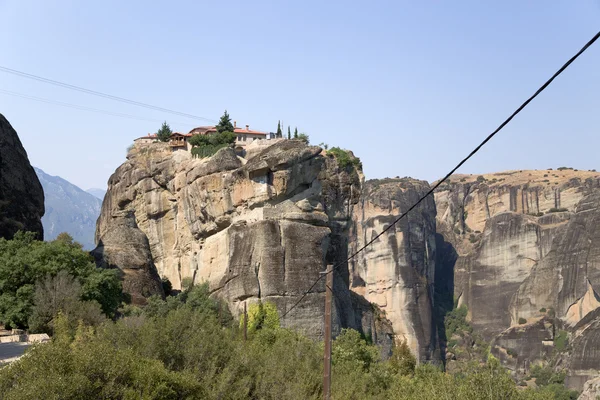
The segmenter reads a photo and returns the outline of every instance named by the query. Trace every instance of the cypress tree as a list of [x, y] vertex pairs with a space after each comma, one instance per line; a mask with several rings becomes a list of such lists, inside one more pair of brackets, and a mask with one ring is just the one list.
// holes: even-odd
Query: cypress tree
[[298, 130], [296, 126], [294, 133], [294, 139], [298, 139]]
[[291, 135], [290, 126], [288, 126], [288, 139], [291, 139]]
[[277, 138], [281, 138], [282, 137], [282, 133], [280, 121], [278, 121], [277, 131], [276, 136]]

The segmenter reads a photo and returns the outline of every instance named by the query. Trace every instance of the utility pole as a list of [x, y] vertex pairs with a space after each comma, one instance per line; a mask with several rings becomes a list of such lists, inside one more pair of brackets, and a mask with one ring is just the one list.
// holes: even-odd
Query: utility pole
[[330, 400], [331, 388], [331, 356], [332, 334], [332, 320], [331, 316], [332, 308], [332, 298], [333, 276], [333, 265], [327, 265], [326, 276], [326, 291], [325, 302], [324, 325], [324, 373], [323, 380], [324, 400]]
[[243, 325], [244, 337], [244, 341], [247, 341], [247, 318], [248, 320], [247, 311], [247, 305], [245, 301], [244, 304], [244, 321]]

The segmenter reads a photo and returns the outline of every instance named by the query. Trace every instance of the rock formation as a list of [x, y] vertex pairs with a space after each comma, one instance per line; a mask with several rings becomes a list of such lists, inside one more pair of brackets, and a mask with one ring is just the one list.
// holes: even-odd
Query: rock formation
[[[225, 299], [234, 315], [239, 315], [245, 303], [260, 300], [274, 302], [281, 315], [290, 308], [320, 275], [326, 265], [343, 262], [348, 256], [348, 234], [352, 221], [352, 210], [360, 198], [361, 174], [352, 168], [340, 168], [334, 158], [326, 155], [319, 147], [306, 145], [299, 141], [284, 140], [247, 154], [245, 159], [236, 156], [232, 149], [223, 149], [209, 159], [195, 159], [186, 151], [172, 152], [168, 146], [157, 143], [135, 145], [124, 164], [110, 178], [96, 232], [98, 247], [94, 252], [99, 263], [118, 267], [124, 272], [124, 286], [139, 303], [150, 294], [160, 294], [159, 288], [146, 284], [159, 275], [168, 278], [176, 289], [190, 283], [208, 282], [213, 295]], [[389, 348], [392, 331], [369, 302], [348, 288], [348, 267], [343, 265], [335, 272], [335, 293], [334, 326], [337, 333], [342, 326], [358, 329]], [[313, 337], [322, 337], [324, 279], [321, 280], [299, 305], [281, 322], [285, 326], [297, 327]], [[135, 257], [125, 256], [135, 249]]]
[[[433, 320], [433, 286], [435, 278], [436, 240], [436, 210], [433, 198], [429, 197], [425, 201], [369, 247], [352, 260], [350, 266], [351, 288], [384, 311], [387, 318], [392, 322], [395, 334], [401, 340], [406, 340], [410, 348], [420, 361], [440, 359], [439, 348], [437, 344], [437, 334]], [[430, 189], [427, 182], [406, 178], [402, 179], [373, 180], [365, 182], [360, 198], [359, 204], [354, 208], [353, 219], [353, 228], [350, 235], [351, 253], [354, 253], [387, 227]]]
[[[600, 371], [600, 364], [593, 354], [576, 350], [583, 343], [590, 343], [595, 334], [595, 320], [590, 319], [600, 305], [600, 249], [600, 174], [593, 171], [562, 170], [518, 171], [478, 176], [456, 175], [436, 193], [437, 228], [456, 253], [456, 258], [448, 257], [442, 268], [453, 270], [455, 299], [467, 308], [471, 324], [489, 340], [493, 340], [492, 352], [501, 357], [507, 366], [516, 371], [525, 371], [529, 364], [552, 353], [557, 333], [563, 328], [575, 347], [563, 354], [562, 365], [571, 365], [570, 380], [573, 387], [580, 388], [584, 379], [592, 375], [590, 368]], [[587, 321], [586, 329], [581, 328], [583, 321]]]
[[27, 154], [20, 141], [18, 135], [4, 116], [0, 113], [0, 237], [10, 239], [18, 230], [36, 232], [40, 239], [43, 239], [43, 231], [41, 219], [44, 214], [44, 195], [42, 187], [28, 159]]

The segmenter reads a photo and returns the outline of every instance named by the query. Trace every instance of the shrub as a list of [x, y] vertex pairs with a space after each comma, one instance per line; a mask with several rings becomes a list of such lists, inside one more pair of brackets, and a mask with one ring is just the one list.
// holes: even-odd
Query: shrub
[[348, 169], [349, 167], [353, 167], [359, 170], [362, 170], [362, 164], [359, 158], [351, 155], [349, 151], [342, 149], [338, 147], [333, 147], [327, 151], [327, 155], [335, 158], [337, 162], [340, 169]]
[[573, 168], [567, 167], [560, 167], [556, 169], [560, 171], [567, 170], [573, 170]]
[[522, 324], [526, 324], [527, 322], [527, 320], [525, 318], [521, 317], [518, 319], [518, 323], [522, 325]]
[[509, 348], [507, 349], [506, 350], [508, 355], [513, 358], [517, 358], [518, 356], [517, 352], [514, 350]]
[[546, 308], [542, 307], [539, 311], [539, 312], [544, 313], [546, 312]]
[[392, 355], [389, 360], [389, 364], [393, 373], [397, 375], [408, 376], [413, 374], [415, 370], [416, 364], [416, 359], [412, 354], [409, 348], [406, 340], [399, 342], [399, 344], [396, 342], [392, 350]]
[[[263, 302], [259, 300], [259, 302], [250, 305], [247, 311], [248, 317], [248, 332], [253, 333], [262, 329], [276, 329], [280, 327], [279, 317], [276, 306], [270, 302]], [[243, 315], [240, 321], [240, 327], [243, 327], [244, 320]]]
[[477, 177], [476, 180], [477, 182], [481, 182], [480, 183], [485, 181], [486, 179], [482, 176], [481, 175]]
[[221, 149], [230, 146], [227, 144], [223, 144], [219, 145], [209, 145], [198, 147], [192, 147], [191, 152], [194, 157], [201, 158], [205, 158], [210, 157], [215, 154], [217, 153], [217, 151]]
[[302, 141], [306, 144], [309, 144], [309, 136], [305, 133], [301, 133], [296, 136], [295, 135], [295, 139], [301, 140]]
[[554, 346], [557, 351], [560, 352], [564, 351], [567, 347], [568, 341], [568, 334], [567, 332], [563, 330], [559, 330], [554, 339]]

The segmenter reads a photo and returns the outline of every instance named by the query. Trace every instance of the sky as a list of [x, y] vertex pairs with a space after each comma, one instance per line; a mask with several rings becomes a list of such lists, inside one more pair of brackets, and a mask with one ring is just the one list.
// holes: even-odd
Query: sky
[[[560, 1], [300, 1], [156, 1], [0, 0], [0, 66], [217, 121], [225, 109], [239, 125], [275, 132], [278, 120], [309, 135], [313, 144], [325, 143], [351, 150], [362, 160], [367, 179], [406, 176], [433, 181], [443, 176], [492, 131], [600, 29], [600, 0]], [[33, 165], [84, 188], [105, 188], [109, 177], [125, 159], [126, 149], [135, 138], [157, 130], [164, 119], [177, 131], [187, 131], [206, 122], [139, 107], [0, 72], [0, 111], [17, 131]], [[599, 41], [459, 171], [463, 173], [483, 173], [506, 170], [559, 168], [600, 169], [600, 45]], [[70, 108], [11, 95], [6, 92], [139, 117], [134, 119]]]

